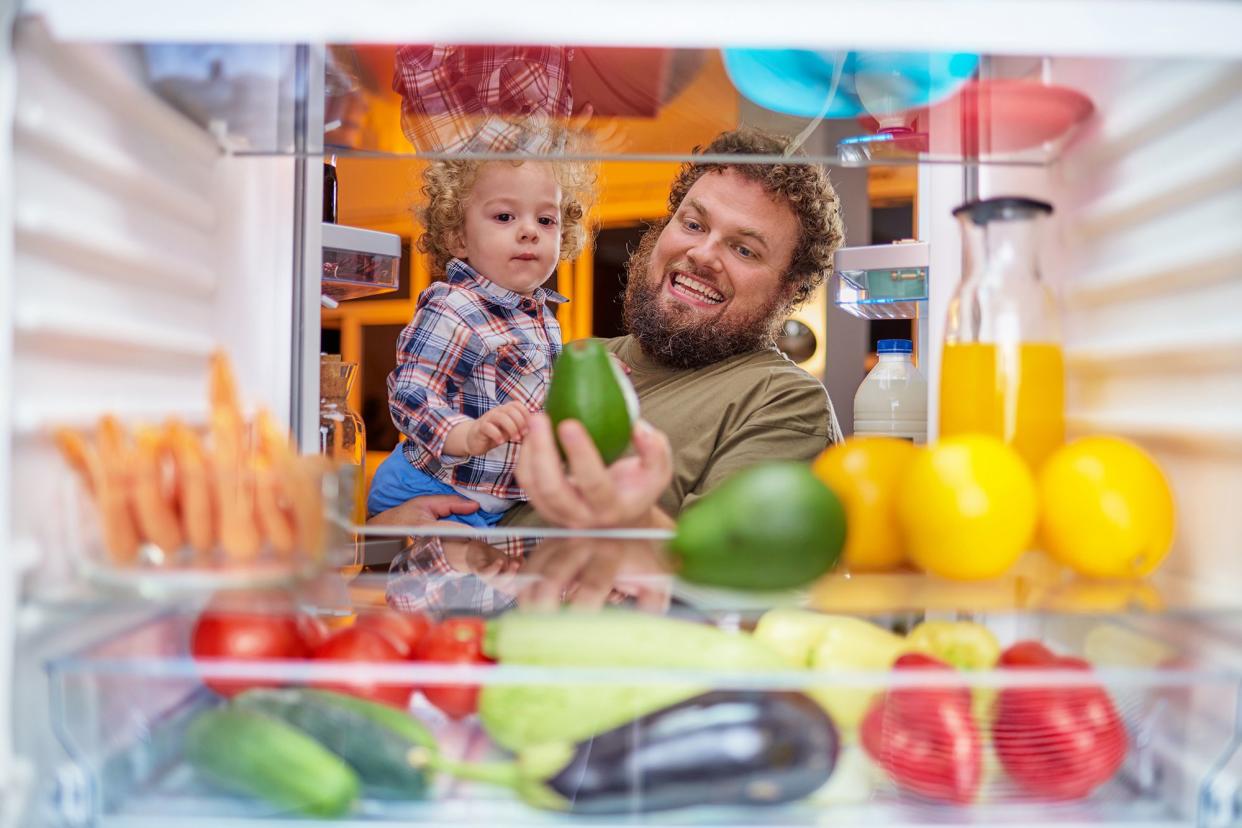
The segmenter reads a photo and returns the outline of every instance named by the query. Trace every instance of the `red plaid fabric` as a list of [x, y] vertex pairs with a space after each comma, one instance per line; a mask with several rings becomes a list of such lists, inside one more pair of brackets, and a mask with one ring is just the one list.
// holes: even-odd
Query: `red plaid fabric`
[[[438, 619], [447, 616], [463, 614], [490, 616], [516, 605], [516, 595], [495, 588], [473, 573], [456, 571], [446, 560], [441, 538], [431, 537], [417, 539], [392, 560], [386, 585], [386, 603], [401, 612], [421, 612]], [[512, 538], [494, 544], [510, 558], [521, 558], [536, 542]]]
[[548, 153], [558, 150], [556, 133], [546, 127], [563, 121], [572, 112], [572, 96], [568, 72], [574, 49], [566, 47], [425, 45], [398, 47], [392, 89], [402, 96], [402, 130], [416, 149], [427, 152], [517, 152]]

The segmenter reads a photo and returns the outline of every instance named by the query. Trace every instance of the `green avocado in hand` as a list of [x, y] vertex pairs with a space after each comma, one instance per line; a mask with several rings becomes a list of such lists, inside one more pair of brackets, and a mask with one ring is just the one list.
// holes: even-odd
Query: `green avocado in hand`
[[555, 363], [545, 406], [555, 430], [561, 421], [571, 419], [582, 423], [591, 437], [605, 464], [610, 464], [620, 457], [628, 447], [633, 426], [638, 417], [638, 402], [632, 386], [600, 341], [575, 341], [567, 345]]
[[835, 494], [804, 464], [793, 462], [773, 462], [756, 465], [730, 477], [681, 514], [670, 549], [679, 560], [681, 577], [692, 582], [737, 589], [768, 590], [795, 588], [813, 580], [837, 565], [845, 539], [846, 521], [843, 506]]

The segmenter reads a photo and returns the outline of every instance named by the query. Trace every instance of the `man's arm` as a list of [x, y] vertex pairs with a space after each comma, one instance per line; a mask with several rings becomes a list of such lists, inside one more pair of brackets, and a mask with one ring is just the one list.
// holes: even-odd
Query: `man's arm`
[[[439, 522], [444, 518], [454, 515], [470, 514], [478, 510], [479, 506], [476, 502], [457, 495], [426, 495], [413, 498], [397, 506], [376, 514], [367, 520], [368, 525], [412, 526]], [[445, 522], [448, 526], [461, 527], [459, 523]]]

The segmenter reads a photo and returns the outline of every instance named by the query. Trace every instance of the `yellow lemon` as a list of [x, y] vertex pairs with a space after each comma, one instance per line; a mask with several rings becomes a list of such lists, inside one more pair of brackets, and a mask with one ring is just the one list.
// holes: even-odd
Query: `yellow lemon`
[[1048, 554], [1083, 575], [1104, 578], [1142, 577], [1152, 572], [1166, 557], [1174, 536], [1175, 510], [1172, 494], [1163, 473], [1153, 459], [1138, 446], [1116, 437], [1094, 436], [1080, 439], [1058, 449], [1041, 469], [1038, 485], [1041, 506], [1040, 539]]
[[1033, 535], [1038, 514], [1034, 480], [1022, 458], [1001, 440], [981, 433], [949, 437], [919, 453], [909, 467], [898, 493], [897, 514], [911, 558], [923, 570], [943, 577], [966, 580], [990, 578], [1003, 574], [1022, 554]]
[[918, 451], [910, 441], [887, 437], [859, 437], [828, 447], [813, 464], [814, 473], [839, 496], [845, 508], [847, 520], [846, 541], [842, 556], [843, 566], [850, 571], [880, 571], [893, 569], [905, 561], [904, 544], [896, 525], [894, 508], [898, 483]]

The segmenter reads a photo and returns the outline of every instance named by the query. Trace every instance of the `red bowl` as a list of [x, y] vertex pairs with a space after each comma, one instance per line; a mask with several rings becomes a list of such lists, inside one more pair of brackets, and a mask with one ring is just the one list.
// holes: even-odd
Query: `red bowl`
[[[928, 133], [930, 137], [929, 151], [934, 154], [971, 157], [1024, 150], [1061, 137], [1092, 114], [1095, 106], [1086, 96], [1074, 89], [1022, 79], [994, 79], [968, 82], [954, 95], [933, 105], [908, 112], [905, 121], [914, 131]], [[869, 115], [858, 119], [872, 133], [879, 130], [879, 123]]]

